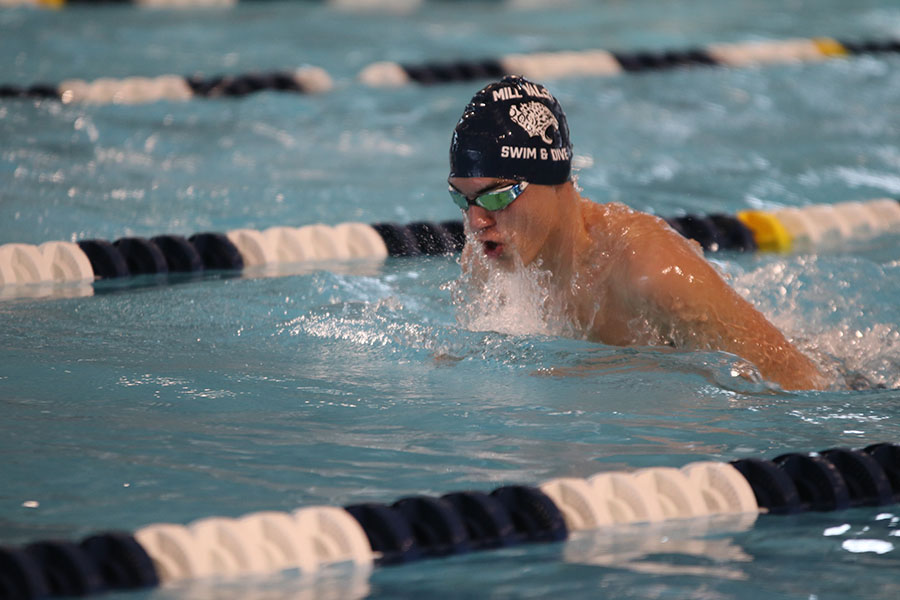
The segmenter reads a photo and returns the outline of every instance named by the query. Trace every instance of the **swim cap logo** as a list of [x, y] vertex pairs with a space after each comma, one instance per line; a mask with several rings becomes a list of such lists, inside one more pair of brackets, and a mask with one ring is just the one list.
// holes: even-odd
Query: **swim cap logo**
[[530, 137], [540, 136], [543, 141], [548, 144], [552, 144], [552, 140], [546, 135], [550, 127], [555, 127], [559, 130], [559, 124], [557, 119], [547, 107], [538, 102], [529, 102], [516, 105], [512, 105], [509, 111], [509, 115], [513, 122], [523, 128]]

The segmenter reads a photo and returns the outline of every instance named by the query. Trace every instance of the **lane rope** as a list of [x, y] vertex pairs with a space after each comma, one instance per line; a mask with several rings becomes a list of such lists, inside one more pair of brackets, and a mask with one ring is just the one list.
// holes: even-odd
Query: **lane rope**
[[377, 87], [396, 87], [408, 84], [428, 85], [469, 81], [515, 74], [538, 80], [545, 80], [569, 77], [603, 77], [689, 67], [711, 67], [715, 66], [739, 68], [761, 65], [820, 61], [857, 55], [900, 52], [900, 40], [854, 42], [823, 38], [757, 41], [728, 44], [712, 44], [706, 47], [671, 50], [620, 52], [601, 49], [515, 54], [481, 60], [464, 60], [418, 64], [406, 64], [384, 61], [371, 64], [359, 72], [358, 79], [367, 85]]
[[[133, 276], [226, 271], [323, 262], [457, 254], [466, 241], [462, 221], [439, 222], [389, 223], [345, 223], [334, 226], [319, 224], [300, 227], [274, 226], [262, 231], [243, 228], [222, 233], [205, 232], [186, 237], [178, 235], [121, 238], [114, 241], [91, 239], [74, 242], [52, 241], [37, 245], [14, 243], [0, 245], [0, 299], [54, 295], [90, 295], [92, 282]], [[869, 241], [883, 235], [900, 233], [900, 202], [891, 198], [882, 198], [867, 201], [777, 209], [773, 211], [742, 211], [733, 216], [723, 214], [670, 217], [664, 220], [684, 237], [695, 240], [708, 252], [804, 252], [845, 247], [848, 243]]]
[[659, 523], [730, 515], [744, 517], [745, 529], [760, 515], [843, 510], [856, 507], [883, 506], [900, 502], [900, 445], [880, 442], [861, 449], [833, 448], [816, 452], [783, 454], [772, 459], [746, 458], [726, 462], [696, 461], [679, 468], [651, 467], [633, 471], [602, 472], [587, 478], [553, 478], [536, 486], [506, 485], [489, 492], [473, 491], [452, 492], [441, 496], [411, 495], [389, 504], [370, 502], [339, 507], [311, 506], [289, 512], [271, 511], [254, 512], [237, 518], [206, 517], [187, 524], [153, 523], [132, 532], [102, 532], [76, 542], [61, 540], [38, 541], [19, 547], [0, 547], [0, 596], [14, 600], [92, 594], [108, 591], [146, 588], [186, 580], [270, 575], [291, 569], [312, 577], [337, 565], [352, 569], [356, 577], [367, 577], [373, 567], [407, 563], [424, 559], [525, 544], [563, 542], [576, 532], [639, 523]]
[[[741, 68], [763, 65], [820, 61], [857, 55], [900, 53], [900, 40], [854, 42], [823, 38], [758, 41], [727, 44], [712, 44], [707, 47], [671, 50], [619, 52], [601, 49], [513, 54], [495, 58], [414, 64], [381, 61], [369, 65], [357, 74], [357, 79], [365, 85], [375, 87], [395, 87], [411, 84], [428, 85], [494, 79], [511, 73], [538, 80], [546, 80], [569, 77], [602, 77], [688, 67], [724, 67]], [[323, 93], [334, 88], [332, 76], [319, 67], [307, 66], [294, 71], [224, 75], [214, 77], [166, 75], [156, 77], [102, 78], [92, 81], [69, 79], [57, 84], [37, 83], [26, 86], [10, 84], [0, 86], [0, 98], [56, 98], [65, 103], [75, 102], [131, 104], [163, 100], [180, 101], [196, 98], [239, 97], [266, 90], [295, 93]]]
[[291, 71], [277, 71], [207, 77], [199, 74], [185, 77], [177, 75], [163, 75], [155, 77], [102, 78], [92, 81], [69, 79], [57, 84], [34, 84], [30, 86], [0, 85], [0, 98], [20, 98], [57, 99], [64, 103], [117, 104], [135, 104], [162, 101], [184, 101], [196, 98], [240, 97], [263, 91], [272, 91], [305, 94], [325, 93], [333, 88], [333, 81], [325, 70], [312, 66], [304, 66]]

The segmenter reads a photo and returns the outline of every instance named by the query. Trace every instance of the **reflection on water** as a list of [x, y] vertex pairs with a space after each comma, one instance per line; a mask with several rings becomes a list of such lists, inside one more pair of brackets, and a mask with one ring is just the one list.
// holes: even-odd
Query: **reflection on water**
[[370, 592], [369, 578], [370, 570], [354, 568], [350, 565], [340, 564], [329, 566], [322, 571], [311, 574], [303, 574], [293, 571], [254, 577], [244, 576], [232, 578], [221, 578], [202, 580], [192, 580], [170, 584], [162, 587], [153, 594], [154, 599], [176, 598], [182, 600], [355, 600], [368, 596]]
[[12, 284], [4, 285], [0, 282], [0, 301], [19, 299], [48, 299], [85, 297], [93, 295], [94, 289], [90, 284], [84, 283], [49, 283], [23, 284]]
[[707, 576], [732, 580], [748, 579], [748, 575], [734, 563], [752, 562], [752, 557], [728, 535], [749, 530], [756, 521], [757, 513], [744, 514], [612, 527], [580, 533], [571, 537], [564, 547], [564, 558], [567, 562], [624, 569], [635, 572], [662, 575], [684, 575]]

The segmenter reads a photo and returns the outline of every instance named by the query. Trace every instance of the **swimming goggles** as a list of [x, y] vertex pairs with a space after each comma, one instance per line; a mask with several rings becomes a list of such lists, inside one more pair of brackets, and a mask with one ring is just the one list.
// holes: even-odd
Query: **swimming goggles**
[[471, 205], [477, 205], [489, 211], [501, 210], [507, 207], [521, 195], [529, 184], [525, 180], [499, 188], [484, 193], [471, 200], [452, 186], [449, 186], [449, 192], [452, 199], [457, 206], [466, 212]]

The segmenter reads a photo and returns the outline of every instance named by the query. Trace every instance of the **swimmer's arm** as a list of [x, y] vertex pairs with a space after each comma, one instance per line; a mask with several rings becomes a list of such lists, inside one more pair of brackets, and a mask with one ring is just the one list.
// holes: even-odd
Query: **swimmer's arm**
[[[764, 377], [779, 384], [785, 389], [823, 389], [827, 380], [812, 361], [796, 349], [763, 315], [731, 288], [691, 243], [673, 232], [663, 231], [652, 240], [653, 252], [630, 252], [630, 280], [636, 297], [650, 304], [647, 308], [656, 326], [672, 331], [677, 342], [694, 347], [724, 350], [738, 355], [755, 364]], [[650, 240], [643, 238], [644, 249]]]

